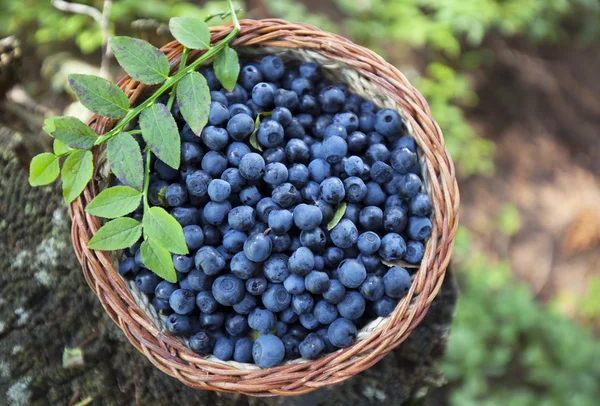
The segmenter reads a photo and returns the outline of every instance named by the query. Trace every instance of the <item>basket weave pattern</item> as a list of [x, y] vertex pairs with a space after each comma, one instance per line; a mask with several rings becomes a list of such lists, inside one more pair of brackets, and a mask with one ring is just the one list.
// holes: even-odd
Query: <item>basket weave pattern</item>
[[[238, 52], [249, 54], [276, 52], [295, 56], [339, 69], [350, 89], [382, 106], [393, 107], [404, 115], [419, 146], [427, 190], [433, 202], [432, 231], [421, 266], [416, 273], [409, 293], [401, 300], [393, 313], [379, 322], [350, 347], [334, 352], [314, 361], [291, 363], [268, 369], [262, 369], [244, 364], [207, 359], [194, 353], [179, 340], [166, 334], [140, 304], [139, 298], [117, 272], [110, 253], [87, 249], [87, 242], [101, 226], [99, 219], [85, 213], [85, 207], [97, 194], [102, 176], [97, 166], [95, 177], [80, 197], [71, 204], [73, 244], [86, 280], [111, 318], [122, 330], [131, 343], [158, 368], [193, 388], [226, 392], [237, 392], [255, 396], [298, 395], [341, 382], [373, 365], [406, 339], [423, 318], [441, 287], [450, 258], [458, 220], [459, 195], [453, 164], [444, 144], [442, 132], [431, 116], [429, 107], [422, 96], [399, 71], [370, 50], [356, 45], [342, 37], [321, 31], [311, 26], [274, 19], [260, 20], [242, 20], [240, 34], [231, 44]], [[142, 100], [148, 87], [124, 75], [117, 83], [127, 94], [132, 104]], [[175, 40], [161, 48], [170, 61], [172, 73], [177, 70], [183, 48]], [[99, 135], [109, 131], [115, 124], [114, 120], [94, 116], [89, 124]], [[212, 43], [217, 43], [231, 31], [231, 26], [211, 27]], [[194, 50], [188, 57], [191, 62], [202, 53]]]

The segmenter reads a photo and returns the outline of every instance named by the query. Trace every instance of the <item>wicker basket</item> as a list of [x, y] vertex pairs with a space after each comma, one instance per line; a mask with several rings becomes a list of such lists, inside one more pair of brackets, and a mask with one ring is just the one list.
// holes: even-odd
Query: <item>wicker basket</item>
[[[318, 30], [312, 26], [273, 19], [241, 21], [241, 32], [231, 45], [244, 57], [257, 57], [267, 54], [277, 54], [286, 60], [313, 61], [323, 66], [327, 74], [347, 84], [352, 91], [383, 106], [396, 109], [408, 120], [410, 131], [417, 141], [427, 192], [432, 198], [434, 209], [432, 218], [433, 228], [421, 266], [415, 274], [411, 288], [389, 317], [376, 319], [360, 331], [357, 343], [313, 361], [298, 360], [270, 369], [260, 369], [254, 365], [220, 361], [213, 357], [202, 357], [191, 351], [182, 340], [168, 335], [163, 331], [162, 321], [144, 296], [137, 291], [134, 284], [128, 284], [115, 269], [115, 260], [108, 252], [94, 251], [87, 248], [88, 241], [101, 226], [99, 219], [85, 213], [84, 208], [105, 185], [101, 150], [95, 153], [97, 173], [83, 193], [71, 206], [73, 244], [87, 282], [113, 320], [123, 331], [131, 343], [161, 370], [193, 388], [226, 392], [236, 392], [254, 396], [298, 395], [341, 382], [370, 367], [405, 340], [423, 318], [441, 287], [450, 258], [458, 219], [459, 196], [453, 164], [444, 144], [442, 133], [432, 117], [426, 101], [401, 73], [373, 52], [357, 45], [342, 37]], [[143, 99], [147, 87], [125, 75], [117, 83], [126, 93], [133, 104]], [[177, 71], [183, 47], [176, 41], [162, 47], [171, 64], [171, 71]], [[115, 122], [105, 118], [92, 117], [90, 125], [99, 135], [111, 129]], [[230, 25], [211, 28], [212, 43], [217, 43], [232, 31]], [[202, 53], [195, 51], [188, 58], [193, 61]]]

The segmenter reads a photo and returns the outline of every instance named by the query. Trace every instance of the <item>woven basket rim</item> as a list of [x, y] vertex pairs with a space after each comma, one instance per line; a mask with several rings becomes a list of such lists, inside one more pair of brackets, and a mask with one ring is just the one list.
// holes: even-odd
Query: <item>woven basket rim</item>
[[[131, 343], [157, 367], [190, 387], [225, 392], [236, 392], [256, 396], [296, 395], [341, 382], [371, 366], [406, 339], [423, 318], [441, 287], [450, 258], [458, 220], [459, 193], [452, 161], [445, 147], [442, 133], [432, 117], [426, 101], [400, 72], [371, 51], [356, 45], [343, 37], [325, 32], [306, 24], [291, 23], [277, 19], [240, 20], [241, 30], [231, 46], [239, 49], [276, 48], [308, 53], [348, 68], [354, 90], [363, 91], [370, 95], [385, 94], [378, 104], [390, 106], [389, 101], [404, 115], [420, 148], [423, 166], [428, 176], [427, 191], [433, 200], [432, 231], [421, 266], [415, 275], [410, 291], [400, 302], [392, 314], [365, 338], [349, 347], [327, 355], [317, 360], [287, 364], [268, 369], [246, 368], [234, 362], [225, 363], [207, 359], [194, 353], [177, 339], [162, 332], [143, 307], [116, 270], [110, 253], [93, 251], [87, 248], [87, 242], [100, 227], [100, 221], [84, 212], [85, 207], [98, 191], [101, 174], [97, 171], [94, 181], [87, 186], [82, 196], [71, 204], [72, 230], [73, 244], [86, 280], [111, 318], [123, 331]], [[132, 103], [140, 99], [148, 87], [124, 75], [117, 83], [126, 93]], [[161, 48], [170, 61], [172, 72], [177, 70], [183, 47], [174, 40]], [[100, 135], [114, 126], [114, 120], [93, 116], [88, 124]], [[211, 42], [217, 43], [232, 31], [232, 25], [211, 27]], [[194, 51], [189, 54], [190, 61], [199, 57], [203, 52]]]

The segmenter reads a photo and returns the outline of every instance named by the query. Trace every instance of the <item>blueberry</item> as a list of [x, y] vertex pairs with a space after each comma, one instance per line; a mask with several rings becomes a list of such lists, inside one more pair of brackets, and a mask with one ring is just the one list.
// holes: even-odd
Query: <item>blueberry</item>
[[239, 206], [232, 209], [228, 214], [228, 223], [234, 230], [241, 231], [249, 231], [254, 226], [255, 222], [255, 213], [253, 208], [249, 206]]
[[280, 338], [284, 336], [287, 332], [288, 328], [287, 324], [281, 321], [278, 321], [276, 324], [275, 331], [275, 335]]
[[384, 213], [384, 217], [383, 224], [386, 231], [395, 233], [399, 233], [403, 232], [406, 227], [408, 218], [402, 207], [393, 206], [385, 209]]
[[299, 105], [299, 101], [298, 96], [295, 92], [279, 88], [275, 91], [274, 98], [274, 102], [275, 106], [280, 107], [286, 108], [291, 111], [295, 111]]
[[212, 201], [219, 202], [224, 202], [229, 196], [231, 192], [231, 187], [228, 182], [220, 179], [214, 179], [209, 183], [207, 191]]
[[269, 237], [261, 233], [252, 233], [245, 242], [243, 249], [245, 254], [247, 258], [254, 262], [262, 262], [268, 258], [271, 253], [272, 247], [272, 243]]
[[343, 107], [346, 101], [346, 98], [344, 92], [338, 88], [334, 86], [329, 86], [321, 91], [319, 95], [319, 100], [322, 108], [325, 112], [330, 113], [336, 113], [340, 111]]
[[327, 238], [324, 231], [319, 227], [311, 230], [303, 230], [300, 234], [300, 241], [303, 246], [317, 253], [321, 252], [325, 249]]
[[172, 313], [172, 310], [169, 304], [168, 300], [159, 299], [159, 298], [155, 296], [152, 300], [151, 303], [159, 314], [164, 315], [168, 315]]
[[366, 133], [371, 132], [375, 130], [375, 126], [376, 116], [374, 113], [370, 112], [361, 112], [359, 115], [359, 128], [361, 131]]
[[347, 288], [356, 288], [360, 286], [365, 279], [367, 274], [364, 265], [359, 261], [355, 259], [346, 259], [341, 262], [338, 268], [338, 274], [340, 282]]
[[263, 277], [254, 277], [256, 278], [251, 278], [246, 281], [246, 290], [251, 294], [256, 296], [261, 295], [266, 291], [267, 287], [267, 280]]
[[295, 274], [290, 274], [285, 280], [283, 284], [284, 288], [292, 295], [297, 295], [303, 293], [305, 289], [305, 281], [303, 277]]
[[379, 255], [386, 261], [393, 261], [400, 260], [404, 255], [406, 251], [406, 244], [403, 238], [399, 234], [395, 233], [387, 233], [382, 239], [381, 243], [381, 247], [379, 251]]
[[308, 145], [301, 139], [293, 138], [288, 141], [285, 148], [286, 159], [290, 162], [297, 162], [301, 163], [304, 162], [308, 162], [310, 157], [310, 149]]
[[336, 320], [338, 316], [338, 312], [336, 306], [330, 303], [325, 300], [321, 300], [315, 304], [314, 312], [315, 316], [320, 324], [326, 325], [330, 324], [335, 320]]
[[289, 169], [288, 182], [295, 186], [297, 189], [301, 189], [308, 184], [310, 177], [309, 171], [307, 167], [303, 164], [299, 163], [294, 163]]
[[239, 198], [242, 204], [249, 206], [256, 206], [259, 201], [260, 201], [262, 197], [259, 190], [256, 186], [250, 186], [241, 190], [239, 194]]
[[344, 165], [344, 169], [347, 175], [352, 177], [357, 176], [361, 176], [364, 171], [364, 162], [360, 157], [356, 156], [352, 156], [345, 160]]
[[411, 168], [417, 163], [417, 154], [404, 147], [393, 150], [390, 160], [391, 165], [395, 170], [402, 174], [406, 174], [410, 172]]
[[324, 157], [327, 162], [332, 163], [336, 163], [341, 161], [347, 154], [348, 149], [346, 141], [342, 138], [338, 136], [332, 136], [323, 140], [322, 146]]
[[300, 77], [293, 80], [290, 87], [292, 91], [293, 91], [300, 97], [306, 94], [310, 94], [313, 90], [313, 86], [311, 82], [304, 78]]
[[424, 255], [425, 247], [420, 241], [408, 241], [406, 251], [404, 258], [406, 261], [412, 264], [418, 264], [422, 259]]
[[269, 219], [268, 223], [269, 227], [273, 233], [280, 235], [284, 234], [288, 232], [292, 226], [293, 215], [290, 211], [286, 210], [272, 210], [269, 215]]
[[[243, 250], [243, 244], [247, 238], [247, 234], [243, 232], [232, 229], [228, 229], [223, 236], [222, 241], [226, 254], [229, 254], [232, 258], [234, 254], [236, 254]], [[227, 256], [226, 255], [222, 253], [223, 256]]]
[[268, 222], [268, 218], [271, 211], [280, 209], [280, 206], [276, 203], [270, 198], [262, 198], [258, 203], [256, 207], [256, 213], [259, 219], [264, 222]]
[[402, 118], [399, 113], [393, 110], [389, 109], [383, 109], [376, 113], [375, 126], [376, 131], [386, 137], [391, 137], [399, 135], [402, 131], [404, 127], [404, 123]]
[[254, 103], [261, 107], [268, 107], [273, 105], [274, 99], [274, 90], [272, 86], [268, 83], [264, 82], [260, 82], [253, 87], [252, 92], [252, 99]]
[[326, 128], [333, 123], [333, 118], [330, 114], [326, 114], [318, 117], [314, 122], [312, 130], [313, 135], [318, 138], [324, 138]]
[[255, 364], [262, 368], [270, 368], [277, 365], [283, 361], [285, 354], [285, 348], [282, 342], [278, 337], [271, 335], [262, 335], [253, 343], [252, 354]]
[[199, 318], [199, 322], [201, 327], [212, 331], [219, 329], [223, 326], [225, 317], [223, 312], [215, 312], [213, 313], [204, 313], [200, 314]]
[[235, 84], [233, 91], [230, 92], [225, 89], [220, 90], [224, 93], [229, 105], [239, 103], [246, 103], [248, 100], [248, 92], [239, 84]]
[[349, 248], [357, 242], [358, 238], [358, 231], [354, 223], [347, 219], [343, 219], [330, 231], [330, 237], [332, 241], [337, 247], [342, 248]]
[[225, 260], [221, 254], [214, 247], [206, 246], [202, 246], [197, 252], [195, 256], [195, 264], [197, 268], [202, 270], [205, 274], [210, 275], [215, 275], [221, 272], [226, 266]]
[[294, 117], [290, 123], [285, 127], [284, 132], [285, 138], [289, 140], [294, 139], [302, 139], [306, 133], [304, 128], [297, 118]]
[[358, 292], [354, 291], [348, 291], [344, 298], [341, 302], [337, 304], [337, 308], [340, 315], [345, 318], [350, 320], [354, 320], [360, 318], [363, 314], [365, 310], [366, 304], [364, 297]]
[[303, 358], [312, 359], [317, 359], [324, 352], [325, 348], [325, 344], [322, 337], [315, 333], [311, 333], [299, 344], [298, 348], [300, 353]]
[[[157, 159], [154, 164], [154, 170], [161, 180], [170, 181], [176, 180], [179, 174], [177, 169], [172, 168], [163, 162]], [[185, 144], [187, 143], [182, 143]]]
[[272, 200], [278, 205], [283, 208], [289, 208], [294, 205], [301, 201], [301, 197], [300, 193], [295, 186], [290, 183], [286, 182], [278, 186], [273, 190], [272, 195]]
[[339, 280], [331, 279], [329, 284], [329, 288], [322, 294], [324, 299], [329, 303], [334, 304], [338, 304], [343, 300], [345, 296], [346, 290], [343, 284]]
[[382, 277], [375, 275], [368, 275], [364, 282], [360, 287], [360, 292], [367, 300], [372, 301], [376, 301], [380, 299], [384, 296], [384, 282]]
[[136, 263], [134, 258], [130, 257], [127, 257], [122, 260], [119, 265], [119, 273], [120, 275], [130, 277], [137, 274], [139, 272], [140, 268]]
[[258, 269], [257, 264], [251, 261], [247, 258], [243, 252], [237, 252], [231, 260], [230, 265], [231, 272], [239, 278], [243, 280], [246, 280], [252, 277], [252, 276]]
[[246, 90], [251, 91], [255, 85], [263, 80], [263, 76], [259, 69], [254, 65], [250, 64], [245, 66], [241, 69], [239, 77], [239, 81]]
[[293, 214], [294, 223], [299, 229], [304, 230], [309, 230], [313, 229], [321, 224], [323, 217], [321, 210], [317, 206], [309, 205], [302, 203], [295, 207]]
[[310, 158], [314, 160], [317, 159], [323, 159], [322, 146], [322, 142], [316, 141], [314, 143], [310, 145]]
[[269, 257], [263, 264], [263, 272], [268, 281], [275, 283], [282, 283], [290, 275], [290, 271], [288, 269], [288, 257], [283, 254], [274, 254]]
[[220, 177], [227, 167], [228, 161], [224, 154], [216, 151], [208, 151], [202, 159], [201, 166], [202, 170], [210, 176], [213, 177]]
[[368, 231], [359, 235], [357, 243], [358, 248], [361, 253], [368, 255], [372, 255], [376, 253], [379, 249], [381, 245], [381, 240], [378, 234], [372, 231]]
[[185, 289], [178, 289], [173, 292], [169, 298], [169, 303], [171, 307], [176, 313], [184, 315], [188, 314], [194, 310], [195, 304], [195, 299], [196, 295], [193, 291]]
[[305, 328], [300, 324], [294, 324], [288, 329], [288, 333], [296, 337], [301, 340], [305, 338], [308, 334], [308, 330]]
[[218, 302], [214, 298], [210, 291], [202, 291], [197, 294], [195, 299], [196, 305], [202, 313], [206, 313], [208, 314], [212, 313], [216, 311], [218, 307]]
[[[216, 102], [220, 103], [224, 105], [228, 105], [228, 101], [226, 97], [222, 92], [214, 90], [210, 92], [212, 102]], [[220, 83], [219, 86], [220, 88]]]
[[221, 103], [217, 102], [211, 102], [209, 115], [208, 122], [211, 126], [219, 126], [225, 124], [229, 120], [230, 116], [229, 110], [228, 110], [227, 106]]
[[413, 198], [418, 194], [422, 187], [422, 182], [418, 175], [411, 173], [409, 173], [400, 177], [397, 186], [397, 193], [401, 196], [405, 198]]
[[224, 221], [228, 214], [231, 209], [231, 204], [227, 201], [223, 202], [219, 202], [209, 201], [205, 206], [203, 211], [203, 215], [205, 220], [207, 224], [214, 225], [220, 225]]
[[251, 313], [255, 309], [257, 305], [257, 299], [252, 295], [248, 293], [245, 293], [243, 299], [239, 302], [233, 305], [234, 311], [242, 315], [247, 315]]
[[359, 217], [359, 222], [361, 227], [366, 230], [371, 231], [376, 231], [380, 230], [383, 226], [383, 211], [379, 207], [373, 206], [365, 206], [361, 211]]
[[[391, 154], [388, 148], [384, 144], [380, 143], [375, 143], [370, 145], [366, 152], [365, 156], [367, 160], [367, 163], [372, 164], [377, 161], [388, 162], [390, 159]], [[393, 165], [391, 166], [395, 169]]]
[[230, 313], [228, 317], [226, 318], [225, 323], [225, 329], [228, 334], [232, 336], [241, 336], [247, 334], [249, 330], [248, 322], [246, 316], [235, 313]]
[[348, 134], [345, 127], [339, 124], [330, 124], [325, 130], [323, 138], [325, 139], [329, 138], [333, 136], [337, 136], [345, 140], [347, 140]]
[[239, 193], [246, 183], [246, 179], [241, 176], [239, 169], [235, 168], [228, 168], [223, 172], [220, 179], [226, 181], [230, 186], [232, 194]]
[[161, 280], [157, 275], [147, 270], [141, 270], [137, 275], [135, 279], [136, 281], [136, 285], [140, 291], [149, 294], [154, 292], [157, 286]]
[[295, 313], [299, 315], [312, 311], [314, 306], [314, 299], [312, 295], [308, 292], [303, 293], [299, 294], [293, 296], [291, 302], [291, 306]]
[[343, 259], [344, 258], [344, 254], [343, 250], [339, 248], [334, 246], [329, 246], [325, 251], [323, 255], [324, 262], [327, 268], [336, 268]]
[[257, 135], [257, 139], [260, 144], [266, 147], [275, 147], [281, 144], [283, 140], [284, 136], [284, 130], [281, 124], [274, 120], [270, 120], [268, 121], [264, 121], [259, 125]]
[[319, 69], [318, 64], [305, 62], [301, 66], [300, 64], [299, 70], [300, 76], [314, 82], [318, 81], [320, 78]]
[[161, 281], [156, 287], [154, 292], [156, 297], [159, 299], [164, 300], [168, 300], [170, 296], [174, 291], [178, 289], [178, 288], [177, 284], [172, 283], [165, 281]]
[[164, 194], [170, 183], [163, 181], [157, 181], [151, 183], [149, 187], [148, 196], [149, 202], [150, 200], [151, 205], [155, 206], [159, 206], [164, 205]]
[[204, 76], [211, 91], [213, 91], [220, 90], [221, 86], [221, 85], [215, 74], [213, 69], [209, 67], [204, 67], [199, 70], [202, 75]]
[[285, 334], [281, 339], [285, 349], [285, 357], [291, 360], [296, 359], [300, 357], [300, 353], [298, 347], [300, 343], [300, 339], [291, 334]]
[[192, 324], [191, 319], [187, 316], [175, 313], [168, 316], [165, 325], [166, 329], [170, 334], [175, 335], [189, 335], [192, 331]]
[[[287, 126], [292, 122], [292, 114], [288, 108], [284, 107], [277, 107], [273, 110], [271, 118], [285, 128]], [[295, 96], [296, 96], [294, 92], [293, 94]], [[277, 105], [277, 100], [276, 103]]]
[[356, 327], [353, 322], [347, 319], [343, 318], [339, 318], [331, 323], [327, 331], [327, 336], [330, 342], [335, 346], [341, 348], [347, 347], [351, 345], [356, 338], [358, 333]]
[[203, 129], [201, 136], [203, 143], [210, 149], [216, 151], [222, 150], [228, 145], [228, 141], [229, 137], [227, 131], [223, 128], [212, 126], [208, 126]]
[[318, 116], [320, 112], [320, 108], [315, 97], [309, 94], [306, 94], [299, 98], [299, 109], [303, 114], [297, 114], [298, 118], [300, 119], [300, 116], [305, 116], [310, 117], [310, 124], [308, 121], [306, 124], [305, 129], [308, 129], [312, 127], [313, 116]]
[[385, 294], [392, 298], [400, 298], [406, 295], [410, 289], [411, 283], [411, 279], [409, 274], [407, 270], [403, 268], [399, 267], [391, 267], [388, 271], [383, 277], [383, 281], [385, 289]]
[[313, 270], [314, 266], [314, 255], [312, 251], [308, 248], [304, 247], [300, 247], [291, 255], [288, 261], [288, 269], [293, 273], [297, 275], [304, 276]]
[[263, 303], [266, 308], [274, 312], [279, 312], [283, 310], [289, 306], [291, 300], [291, 296], [285, 289], [282, 285], [278, 284], [273, 284], [263, 293], [262, 298]]
[[371, 166], [370, 175], [373, 180], [378, 183], [381, 184], [391, 181], [394, 175], [394, 171], [391, 166], [381, 161], [377, 161]]
[[326, 179], [320, 184], [320, 188], [322, 199], [331, 204], [338, 204], [344, 199], [345, 195], [345, 191], [343, 183], [339, 178], [335, 177], [331, 177]]
[[[209, 225], [205, 225], [204, 227], [203, 225], [202, 231], [204, 235], [204, 245], [214, 245], [212, 246], [219, 244], [221, 239], [220, 231], [214, 226]], [[196, 265], [198, 268], [198, 264], [196, 261]]]
[[274, 163], [278, 163], [285, 164], [286, 159], [285, 154], [285, 150], [281, 147], [274, 147], [276, 148], [271, 148], [264, 150], [263, 154], [263, 158], [266, 164]]
[[233, 358], [236, 362], [250, 363], [252, 360], [252, 347], [253, 343], [251, 339], [244, 337], [238, 339], [235, 343], [234, 349]]
[[272, 331], [275, 327], [276, 323], [276, 318], [273, 312], [269, 310], [264, 309], [256, 308], [249, 314], [248, 319], [248, 323], [251, 328], [263, 334], [267, 334]]
[[186, 273], [190, 271], [194, 264], [193, 258], [187, 256], [181, 255], [173, 255], [172, 260], [174, 267], [176, 271], [182, 273]]
[[367, 192], [367, 187], [361, 178], [354, 176], [346, 178], [343, 182], [345, 191], [345, 198], [347, 202], [354, 203], [360, 203], [366, 198]]
[[197, 225], [189, 225], [184, 227], [183, 226], [183, 231], [186, 244], [189, 250], [196, 250], [202, 246], [204, 242], [204, 235], [202, 229]]
[[263, 157], [256, 153], [250, 153], [245, 155], [244, 155], [240, 161], [239, 168], [240, 173], [245, 179], [252, 180], [256, 180], [260, 179], [263, 175], [265, 170], [265, 163]]
[[187, 177], [186, 182], [187, 190], [191, 195], [201, 197], [206, 195], [208, 191], [208, 186], [212, 179], [209, 175], [204, 172], [199, 170], [192, 173]]
[[432, 205], [431, 200], [428, 195], [424, 194], [417, 194], [411, 199], [409, 204], [409, 208], [411, 215], [425, 217], [431, 214], [432, 209]]
[[248, 137], [254, 130], [255, 125], [254, 121], [250, 115], [243, 113], [235, 115], [228, 121], [227, 126], [227, 131], [233, 140], [241, 141]]
[[386, 317], [390, 315], [394, 310], [397, 304], [397, 300], [394, 299], [388, 296], [383, 296], [382, 298], [372, 303], [370, 307], [371, 311], [376, 315], [380, 317]]
[[408, 220], [407, 233], [409, 238], [413, 240], [420, 241], [424, 240], [431, 235], [432, 228], [432, 224], [430, 219], [426, 217], [412, 216]]
[[233, 342], [229, 339], [225, 337], [221, 337], [216, 340], [214, 345], [213, 352], [212, 350], [214, 356], [221, 360], [226, 361], [230, 360], [233, 356], [234, 346]]
[[314, 182], [320, 183], [330, 176], [330, 164], [323, 159], [318, 158], [311, 161], [308, 166], [310, 177]]
[[260, 61], [259, 69], [262, 74], [266, 80], [272, 81], [276, 81], [282, 78], [284, 74], [285, 68], [283, 62], [279, 57], [270, 55], [265, 57]]
[[305, 328], [310, 331], [313, 331], [320, 327], [320, 325], [315, 315], [311, 312], [307, 312], [300, 315], [299, 318], [300, 324]]
[[278, 235], [274, 233], [269, 233], [269, 237], [271, 238], [273, 246], [272, 251], [278, 253], [286, 252], [290, 249], [292, 241], [289, 235], [287, 234]]
[[244, 114], [250, 116], [252, 116], [252, 111], [249, 107], [244, 104], [240, 103], [236, 103], [229, 106], [228, 109], [230, 113], [230, 117], [234, 118], [233, 117], [239, 114]]
[[[323, 216], [323, 220], [321, 224], [321, 225], [325, 225], [329, 223], [333, 218], [334, 214], [334, 210], [332, 205], [328, 203], [323, 200], [318, 200], [316, 203], [317, 207], [321, 210]], [[319, 189], [320, 191], [320, 186]]]
[[346, 128], [347, 134], [357, 130], [359, 125], [359, 120], [355, 113], [349, 112], [340, 113], [336, 114], [333, 118], [333, 124], [339, 124]]
[[289, 307], [280, 312], [279, 315], [279, 320], [289, 325], [294, 323], [298, 320], [298, 316], [291, 307]]
[[358, 131], [354, 131], [348, 135], [347, 143], [349, 152], [354, 154], [361, 153], [366, 149], [368, 145], [367, 136], [362, 132]]

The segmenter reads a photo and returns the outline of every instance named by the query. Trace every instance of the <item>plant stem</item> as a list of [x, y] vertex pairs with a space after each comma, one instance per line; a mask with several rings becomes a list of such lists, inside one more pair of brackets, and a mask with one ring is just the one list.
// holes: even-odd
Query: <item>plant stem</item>
[[[219, 17], [222, 19], [224, 19], [228, 16], [232, 14], [232, 10], [229, 10], [225, 11], [208, 15], [203, 21], [208, 22], [214, 18]], [[236, 8], [238, 9], [233, 10], [233, 14], [234, 14], [242, 10], [241, 8]]]
[[128, 131], [130, 133], [128, 134], [135, 135], [140, 134], [143, 132], [140, 130], [132, 130]]
[[[153, 105], [159, 97], [182, 79], [186, 75], [194, 70], [203, 63], [213, 57], [230, 43], [237, 35], [240, 29], [239, 23], [234, 13], [232, 13], [234, 24], [234, 28], [220, 43], [206, 51], [203, 55], [188, 66], [174, 75], [168, 78], [158, 90], [146, 100], [136, 107], [130, 110], [124, 118], [120, 120], [113, 129], [97, 139], [94, 145], [99, 145], [123, 131], [126, 125], [135, 118], [145, 109]], [[230, 1], [230, 6], [233, 8]]]

